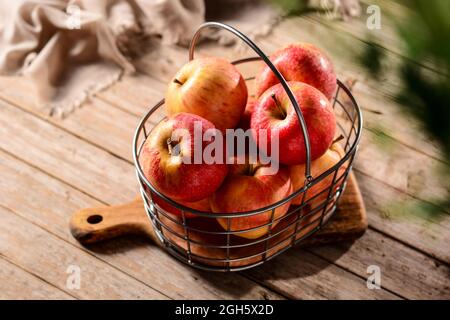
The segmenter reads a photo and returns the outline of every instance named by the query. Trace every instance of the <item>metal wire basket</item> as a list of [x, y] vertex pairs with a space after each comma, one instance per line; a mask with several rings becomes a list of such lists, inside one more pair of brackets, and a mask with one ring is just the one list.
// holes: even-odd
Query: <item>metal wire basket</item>
[[[145, 176], [139, 162], [141, 149], [151, 130], [161, 119], [157, 111], [164, 105], [164, 99], [157, 103], [141, 120], [136, 130], [133, 142], [133, 154], [136, 172], [145, 209], [157, 235], [168, 251], [179, 260], [192, 266], [202, 269], [220, 271], [236, 271], [250, 268], [259, 265], [283, 252], [318, 231], [329, 219], [335, 211], [339, 199], [345, 188], [348, 175], [351, 169], [361, 135], [362, 123], [362, 115], [359, 107], [348, 88], [338, 80], [338, 86], [332, 102], [337, 121], [337, 131], [344, 137], [341, 143], [344, 147], [345, 156], [335, 165], [316, 177], [311, 177], [311, 162], [309, 137], [301, 110], [285, 79], [260, 49], [242, 33], [230, 26], [215, 22], [207, 22], [199, 27], [192, 39], [189, 50], [189, 60], [193, 60], [195, 46], [201, 32], [204, 28], [218, 28], [227, 30], [237, 36], [252, 48], [258, 56], [234, 61], [233, 64], [240, 66], [257, 61], [266, 63], [278, 78], [288, 95], [300, 121], [306, 149], [305, 178], [305, 185], [289, 196], [269, 206], [248, 212], [229, 213], [214, 213], [198, 211], [177, 203], [156, 190]], [[238, 231], [230, 229], [231, 219], [267, 213], [271, 212], [270, 221], [257, 227]], [[246, 239], [236, 236], [239, 233], [251, 231], [259, 228], [268, 228], [266, 235], [256, 239]], [[291, 205], [286, 214], [280, 217], [275, 217], [275, 209], [300, 196], [302, 200], [300, 205]], [[227, 219], [228, 228], [224, 229], [217, 222], [216, 218]], [[320, 181], [327, 179], [325, 189], [317, 190]], [[178, 217], [167, 211], [168, 206], [178, 212]], [[254, 76], [245, 77], [246, 81], [252, 81]], [[193, 214], [199, 218], [190, 219]]]

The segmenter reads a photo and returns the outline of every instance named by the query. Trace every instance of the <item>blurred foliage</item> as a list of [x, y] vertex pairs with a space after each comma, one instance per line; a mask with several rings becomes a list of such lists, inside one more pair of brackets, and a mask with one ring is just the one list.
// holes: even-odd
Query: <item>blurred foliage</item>
[[377, 146], [379, 148], [386, 152], [392, 152], [392, 151], [394, 147], [393, 141], [388, 131], [390, 131], [385, 127], [380, 126], [382, 125], [376, 125], [378, 126], [371, 127], [369, 130], [373, 132], [374, 134], [373, 138], [371, 142], [375, 143]]
[[[399, 68], [400, 88], [395, 98], [404, 112], [413, 117], [419, 122], [427, 134], [442, 146], [446, 159], [450, 159], [450, 0], [403, 0], [402, 3], [405, 7], [405, 19], [397, 19], [391, 16], [395, 22], [400, 43], [399, 47], [404, 48], [403, 56], [408, 57], [402, 60], [402, 64]], [[385, 50], [368, 37], [365, 41], [369, 44], [366, 51], [358, 57], [360, 62], [374, 78], [383, 81], [383, 72], [392, 72], [392, 69], [383, 70], [384, 54]], [[289, 14], [299, 14], [307, 11], [308, 0], [267, 0], [279, 6]], [[450, 214], [450, 198], [448, 199], [430, 199], [439, 206], [425, 205], [420, 208], [421, 215], [429, 217], [436, 216], [444, 210]], [[441, 168], [436, 168], [442, 179], [443, 184], [450, 195], [450, 161], [446, 160], [447, 164], [443, 164]], [[383, 129], [380, 129], [380, 137], [384, 136]], [[386, 139], [380, 139], [383, 146]], [[386, 13], [381, 11], [382, 19]]]
[[[397, 94], [396, 99], [403, 111], [417, 119], [427, 133], [442, 146], [446, 158], [450, 159], [450, 1], [446, 0], [407, 0], [408, 9], [406, 19], [397, 24], [398, 35], [404, 50], [404, 55], [410, 59], [403, 59], [399, 74], [402, 85]], [[384, 57], [376, 43], [371, 43], [360, 59], [364, 66], [379, 78], [383, 71], [381, 67]], [[438, 200], [440, 208], [431, 206], [422, 209], [430, 216], [443, 210], [450, 212], [450, 199]], [[443, 164], [440, 172], [444, 186], [450, 191], [450, 168], [449, 164]], [[434, 71], [429, 70], [430, 66]]]
[[369, 73], [375, 77], [375, 78], [379, 80], [382, 72], [382, 61], [384, 58], [384, 51], [377, 45], [373, 42], [369, 40], [368, 45], [369, 47], [366, 52], [359, 57], [359, 62], [368, 69]]

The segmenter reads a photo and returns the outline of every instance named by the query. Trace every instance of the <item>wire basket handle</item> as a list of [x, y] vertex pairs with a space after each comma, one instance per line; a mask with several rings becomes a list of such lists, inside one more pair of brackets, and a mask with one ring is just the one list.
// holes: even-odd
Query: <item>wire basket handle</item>
[[238, 37], [257, 53], [261, 58], [269, 67], [278, 79], [286, 92], [296, 112], [298, 118], [300, 122], [303, 135], [306, 153], [306, 160], [305, 171], [306, 185], [314, 178], [311, 175], [311, 161], [310, 140], [306, 125], [302, 112], [294, 95], [286, 81], [282, 75], [269, 59], [257, 45], [241, 32], [229, 25], [217, 22], [207, 22], [200, 25], [200, 26], [195, 33], [190, 43], [189, 50], [189, 61], [194, 60], [194, 53], [196, 44], [202, 30], [206, 28], [213, 28], [224, 29], [232, 33]]

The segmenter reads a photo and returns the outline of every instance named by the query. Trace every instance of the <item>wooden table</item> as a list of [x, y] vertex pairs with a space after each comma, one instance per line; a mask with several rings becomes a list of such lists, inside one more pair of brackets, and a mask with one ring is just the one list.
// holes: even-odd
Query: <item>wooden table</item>
[[[353, 84], [353, 92], [363, 109], [365, 120], [362, 141], [354, 168], [366, 204], [370, 226], [365, 235], [353, 244], [332, 245], [310, 249], [293, 249], [262, 266], [240, 273], [224, 274], [197, 271], [176, 261], [158, 247], [141, 238], [128, 238], [84, 248], [73, 239], [68, 228], [68, 221], [74, 211], [86, 207], [121, 203], [133, 199], [137, 192], [137, 183], [132, 163], [131, 140], [138, 121], [151, 105], [163, 97], [165, 85], [176, 69], [187, 60], [187, 51], [181, 48], [165, 47], [136, 61], [140, 71], [134, 76], [127, 76], [65, 119], [50, 117], [36, 108], [30, 84], [22, 78], [0, 77], [0, 298], [125, 299], [286, 299], [385, 299], [450, 298], [450, 249], [450, 212], [443, 212], [440, 219], [398, 213], [415, 207], [436, 204], [436, 199], [448, 196], [448, 190], [442, 187], [441, 178], [433, 168], [438, 164], [448, 164], [441, 151], [420, 129], [417, 123], [401, 114], [392, 97], [401, 84], [392, 70], [379, 85], [357, 63], [348, 48], [360, 53], [367, 44], [361, 40], [369, 30], [365, 27], [366, 15], [347, 23], [330, 21], [313, 13], [306, 16], [284, 19], [276, 28], [271, 36], [257, 41], [268, 54], [283, 44], [300, 40], [314, 43], [326, 50], [333, 59], [340, 78]], [[383, 11], [382, 32], [371, 32], [387, 55], [390, 69], [394, 70], [403, 57], [396, 41], [391, 18], [387, 13], [394, 13], [400, 18], [405, 9], [393, 1], [369, 1], [379, 4]], [[244, 56], [231, 49], [205, 43], [200, 49], [201, 53], [218, 54], [233, 58]], [[367, 288], [368, 268], [372, 265], [380, 266], [381, 274], [381, 289], [372, 290]], [[79, 288], [71, 282], [79, 267], [81, 277]], [[435, 72], [424, 61], [422, 65], [429, 72]]]

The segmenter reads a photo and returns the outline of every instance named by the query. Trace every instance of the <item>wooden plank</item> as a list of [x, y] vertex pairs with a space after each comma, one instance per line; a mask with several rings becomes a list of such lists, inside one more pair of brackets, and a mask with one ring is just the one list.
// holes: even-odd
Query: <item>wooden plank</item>
[[[320, 249], [312, 251], [332, 263], [342, 255], [350, 255], [351, 259], [360, 261], [359, 268], [355, 269], [352, 260], [343, 259], [342, 268], [348, 267], [359, 275], [363, 275], [367, 267], [374, 264], [383, 268], [385, 276], [385, 285], [390, 291], [398, 293], [403, 297], [414, 299], [422, 298], [431, 299], [442, 298], [449, 294], [449, 290], [447, 273], [450, 269], [427, 255], [405, 246], [376, 231], [369, 230], [363, 239], [367, 241], [358, 241], [352, 246], [348, 241], [345, 245], [333, 246], [327, 246], [326, 252]], [[71, 221], [71, 228], [76, 228], [81, 241], [97, 242], [101, 239], [107, 239], [120, 234], [126, 234], [131, 232], [142, 231], [155, 242], [159, 243], [153, 230], [148, 223], [148, 219], [142, 206], [142, 200], [136, 200], [131, 203], [123, 205], [118, 208], [113, 207], [84, 209], [78, 213], [77, 219]], [[327, 238], [323, 232], [329, 227], [336, 225], [336, 219], [349, 218], [351, 211], [347, 204], [354, 207], [355, 203], [347, 203], [353, 195], [349, 192], [353, 186], [350, 180], [346, 190], [341, 199], [338, 209], [341, 209], [323, 229], [313, 236], [304, 245], [308, 247], [319, 239], [327, 241], [333, 241]], [[85, 223], [86, 217], [93, 214], [98, 214], [103, 217], [102, 225], [89, 226]], [[441, 233], [434, 229], [435, 235], [441, 235], [441, 241], [448, 244], [448, 229], [444, 230], [439, 224]], [[343, 243], [335, 237], [344, 236], [345, 225], [342, 230], [336, 229], [334, 234], [334, 242]], [[204, 251], [202, 255], [215, 254], [219, 253]], [[284, 270], [277, 271], [281, 279]], [[407, 259], [398, 259], [399, 255], [407, 257]], [[404, 270], [408, 270], [412, 268], [411, 272], [405, 274]], [[420, 264], [410, 263], [413, 261], [421, 261]], [[411, 282], [411, 285], [405, 286], [405, 282]], [[372, 254], [374, 250], [378, 251], [376, 255]], [[190, 249], [195, 252], [198, 248]], [[431, 270], [431, 275], [426, 275]], [[288, 296], [290, 292], [285, 292]], [[195, 237], [193, 232], [191, 236]]]
[[[403, 48], [403, 43], [398, 34], [398, 25], [403, 25], [409, 15], [409, 9], [403, 5], [391, 0], [362, 0], [360, 2], [362, 9], [360, 17], [354, 17], [346, 21], [339, 19], [331, 19], [326, 17], [326, 15], [318, 13], [310, 13], [302, 16], [316, 23], [319, 23], [337, 32], [345, 32], [358, 40], [366, 42], [370, 40], [377, 45], [405, 58], [410, 59], [414, 58], [407, 53]], [[380, 7], [381, 21], [381, 29], [376, 29], [370, 30], [367, 26], [367, 20], [369, 16], [367, 12], [367, 7], [374, 5]], [[415, 61], [416, 63], [425, 67], [437, 73], [442, 73], [428, 58], [422, 61]]]
[[354, 167], [358, 170], [382, 182], [387, 186], [390, 186], [411, 196], [433, 203], [438, 203], [439, 200], [444, 200], [450, 198], [450, 190], [447, 189], [443, 180], [437, 169], [444, 165], [442, 162], [409, 148], [382, 134], [365, 129], [362, 135], [359, 149], [355, 161]]
[[336, 269], [335, 265], [324, 261], [319, 257], [301, 249], [296, 248], [289, 250], [283, 254], [259, 267], [245, 272], [248, 276], [256, 280], [266, 282], [270, 288], [280, 288], [284, 294], [292, 298], [297, 298], [308, 299], [356, 299], [394, 299], [398, 299], [399, 297], [383, 290], [371, 290], [367, 288], [365, 279], [349, 279], [344, 275], [348, 274], [341, 269]]
[[[195, 271], [175, 261], [157, 248], [152, 246], [141, 246], [139, 242], [125, 240], [94, 247], [95, 254], [110, 263], [149, 284], [155, 288], [174, 297], [204, 298], [212, 295], [217, 298], [232, 297], [247, 298], [276, 298], [276, 295], [236, 274], [225, 275], [213, 273], [207, 273]], [[3, 181], [14, 181], [14, 187], [5, 183], [0, 184], [2, 193], [7, 195], [3, 200], [6, 207], [13, 208], [15, 212], [19, 212], [32, 221], [46, 229], [51, 230], [67, 241], [74, 241], [68, 233], [67, 222], [73, 211], [86, 207], [97, 206], [99, 202], [56, 180], [23, 165], [16, 169], [19, 165], [14, 158], [10, 157], [8, 161], [4, 160], [2, 166], [6, 172], [10, 172]], [[6, 112], [0, 113], [0, 119], [8, 112], [10, 119], [26, 119], [21, 125], [32, 127], [41, 126], [39, 132], [51, 130], [65, 137], [66, 144], [70, 140], [67, 134], [56, 128], [47, 128], [48, 124], [29, 115], [20, 116], [21, 111], [2, 103]], [[341, 277], [346, 280], [342, 283], [351, 283], [360, 287], [365, 286], [364, 280], [350, 273], [343, 272], [342, 269], [330, 266], [328, 277]], [[27, 189], [29, 198], [34, 201], [18, 201], [17, 189]], [[16, 148], [7, 145], [17, 143], [7, 136], [15, 133], [10, 130], [6, 130], [4, 136], [9, 144], [1, 147], [11, 150]], [[37, 160], [22, 153], [19, 157], [27, 159], [35, 166], [48, 168]], [[83, 172], [86, 165], [84, 160], [73, 166], [79, 173]], [[83, 149], [88, 143], [81, 141], [76, 141], [78, 149]], [[45, 144], [36, 145], [44, 150], [54, 141], [50, 140]], [[334, 285], [327, 290], [341, 290]], [[119, 190], [125, 186], [118, 184], [115, 188]], [[298, 292], [298, 298], [304, 297], [303, 292]], [[311, 287], [318, 281], [312, 278]], [[376, 292], [375, 295], [385, 295], [385, 292]], [[57, 174], [57, 170], [52, 170], [51, 174]], [[4, 153], [1, 159], [8, 159]], [[45, 132], [44, 136], [54, 136]], [[318, 266], [316, 273], [322, 269]]]
[[[90, 253], [119, 269], [175, 299], [229, 299], [233, 298], [256, 299], [278, 299], [283, 298], [278, 295], [237, 274], [223, 276], [216, 273], [192, 273], [192, 269], [177, 262], [155, 246], [149, 245], [147, 241], [136, 239], [123, 239], [117, 241], [92, 247]], [[52, 232], [65, 242], [69, 242], [72, 246], [81, 247], [70, 234], [68, 226], [71, 214], [80, 208], [101, 205], [100, 202], [73, 188], [29, 166], [4, 152], [0, 151], [0, 162], [2, 169], [2, 178], [0, 184], [1, 194], [5, 196], [0, 198], [0, 205], [7, 207], [26, 219], [43, 228]], [[26, 202], [16, 190], [28, 190]], [[11, 232], [16, 232], [12, 226]], [[19, 253], [21, 248], [16, 248]]]
[[370, 226], [388, 235], [420, 250], [446, 263], [450, 263], [450, 252], [446, 246], [450, 241], [450, 215], [443, 212], [436, 218], [420, 216], [413, 213], [410, 210], [430, 205], [387, 186], [382, 185], [376, 180], [366, 175], [355, 171], [365, 203]]
[[[7, 101], [20, 107], [24, 110], [37, 116], [69, 132], [78, 137], [88, 141], [92, 144], [132, 163], [132, 151], [131, 146], [135, 128], [139, 120], [137, 116], [113, 106], [99, 99], [95, 98], [66, 118], [52, 117], [36, 108], [32, 94], [30, 94], [32, 86], [30, 82], [25, 79], [17, 77], [14, 78], [0, 77], [0, 97]], [[9, 90], [12, 86], [16, 90]]]
[[[167, 297], [118, 270], [63, 241], [46, 231], [36, 226], [3, 207], [0, 207], [0, 251], [7, 259], [44, 279], [65, 292], [69, 292], [77, 298], [90, 299], [135, 299], [139, 298], [156, 299], [162, 299]], [[80, 267], [80, 288], [69, 289], [66, 284], [70, 275], [66, 272], [70, 266]]]
[[377, 132], [400, 143], [409, 148], [440, 161], [444, 162], [448, 165], [449, 163], [441, 147], [423, 130], [423, 126], [414, 119], [407, 115], [396, 102], [388, 99], [380, 99], [380, 96], [372, 92], [371, 88], [364, 83], [360, 82], [356, 82], [352, 88], [352, 92], [363, 112], [363, 127], [373, 132]]
[[[68, 216], [73, 209], [67, 208], [67, 197], [72, 201], [78, 197], [74, 196], [74, 190], [68, 191], [58, 185], [54, 186], [48, 181], [41, 183], [52, 191], [45, 191], [47, 189], [38, 185], [29, 189], [39, 191], [45, 192], [45, 194], [34, 195], [32, 199], [52, 199], [45, 201], [45, 205], [52, 202], [52, 208], [58, 208], [56, 209], [51, 209], [59, 211], [59, 215], [64, 214], [66, 218], [64, 219], [68, 219]], [[62, 223], [57, 223], [51, 219], [55, 217], [56, 213], [49, 211], [47, 216], [40, 218], [39, 224], [43, 224], [47, 228], [52, 228], [52, 226], [58, 226], [61, 234], [67, 234], [66, 224]], [[20, 181], [23, 185], [22, 188], [25, 188], [25, 186], [33, 186], [33, 178], [41, 175], [35, 174], [31, 174], [31, 178], [23, 173], [24, 169], [22, 167], [20, 171], [24, 177], [20, 178], [21, 175], [15, 175], [7, 176], [3, 181], [14, 181], [18, 184]], [[157, 259], [164, 260], [164, 259], [160, 257], [151, 259], [140, 256], [136, 256], [136, 254], [133, 249], [129, 254], [135, 257], [131, 258], [127, 257], [127, 262], [129, 265], [129, 261], [149, 261]], [[22, 205], [30, 206], [27, 201], [27, 203], [16, 201], [12, 193], [11, 196], [5, 198], [11, 200], [5, 205], [10, 206], [16, 206], [18, 202]], [[34, 212], [46, 212], [50, 209], [46, 208], [47, 209], [32, 208], [34, 209], [27, 209], [30, 211], [29, 216], [36, 219]], [[93, 204], [85, 202], [79, 205], [78, 203], [78, 208], [85, 207], [93, 206]], [[52, 195], [60, 193], [59, 200]], [[2, 192], [7, 192], [7, 190], [11, 190], [11, 188], [5, 186], [5, 190]], [[356, 283], [361, 282], [361, 280], [352, 280], [352, 283]], [[110, 248], [111, 249], [104, 249], [109, 252], [113, 252], [115, 250]], [[11, 170], [12, 170], [16, 164], [10, 164]], [[121, 244], [119, 243], [111, 248], [117, 248]], [[30, 201], [30, 203], [37, 203], [40, 205], [38, 201]], [[4, 164], [1, 166], [6, 168], [9, 166]], [[175, 263], [169, 257], [171, 264]], [[152, 274], [154, 274], [155, 270], [152, 270]], [[364, 285], [364, 280], [363, 282], [359, 285]], [[39, 165], [38, 163], [34, 163], [32, 164]], [[288, 264], [288, 260], [286, 260], [286, 264]], [[25, 210], [25, 209], [20, 209], [20, 211]], [[80, 143], [80, 147], [83, 145]], [[131, 272], [128, 269], [127, 272]], [[340, 270], [339, 273], [343, 273]], [[299, 297], [303, 297], [301, 294]], [[362, 291], [357, 291], [360, 293]], [[80, 168], [80, 165], [77, 166]]]
[[[0, 146], [9, 152], [18, 156], [31, 163], [38, 163], [42, 169], [67, 181], [92, 195], [98, 199], [100, 198], [109, 203], [120, 203], [134, 197], [138, 189], [134, 171], [130, 165], [122, 160], [83, 141], [63, 131], [44, 121], [37, 121], [30, 115], [0, 101], [1, 115], [1, 124], [0, 132], [4, 137], [9, 136], [9, 141], [2, 139]], [[79, 163], [84, 163], [83, 174], [80, 174]], [[121, 185], [120, 190], [111, 186]]]
[[[259, 287], [250, 288], [250, 282], [236, 274], [222, 274], [202, 272], [185, 267], [154, 246], [144, 247], [145, 242], [141, 242], [136, 239], [129, 241], [125, 240], [112, 243], [105, 243], [91, 248], [98, 255], [109, 262], [123, 259], [123, 265], [127, 265], [127, 273], [131, 271], [143, 281], [150, 277], [153, 286], [160, 281], [166, 290], [172, 290], [172, 294], [179, 295], [181, 290], [191, 292], [189, 296], [193, 298], [200, 298], [212, 291], [217, 297], [224, 296], [223, 290], [229, 292], [233, 286], [237, 298], [274, 298], [273, 294]], [[30, 191], [29, 197], [31, 201], [16, 201], [13, 190], [0, 186], [0, 191], [5, 193], [7, 201], [5, 205], [13, 207], [18, 212], [44, 228], [53, 228], [54, 232], [63, 237], [67, 241], [73, 242], [67, 231], [67, 221], [70, 215], [71, 207], [77, 207], [86, 202], [96, 203], [96, 201], [56, 180], [51, 178], [21, 162], [0, 151], [0, 158], [5, 169], [5, 179], [15, 176], [15, 183], [17, 188], [29, 187]], [[288, 295], [296, 298], [311, 299], [315, 298], [314, 287], [322, 282], [322, 277], [329, 279], [338, 277], [343, 280], [340, 286], [323, 284], [321, 288], [329, 293], [328, 298], [333, 298], [339, 294], [333, 291], [345, 292], [340, 297], [365, 298], [394, 298], [389, 293], [382, 291], [364, 293], [365, 281], [330, 264], [326, 270], [322, 270], [324, 263], [322, 259], [307, 253], [301, 253], [301, 257], [296, 259], [307, 261], [298, 266], [299, 270], [303, 270], [305, 264], [314, 275], [300, 281], [310, 289], [306, 292], [302, 291], [292, 292]], [[165, 268], [164, 263], [170, 266], [171, 271], [157, 272]], [[278, 257], [286, 264], [290, 263], [288, 257], [284, 258]], [[47, 186], [48, 190], [36, 187], [43, 184]], [[182, 273], [183, 280], [177, 278], [177, 273]], [[204, 282], [204, 287], [197, 288], [199, 282]], [[48, 201], [52, 203], [52, 209], [47, 208]], [[42, 217], [34, 212], [46, 212]], [[280, 284], [280, 288], [273, 286], [274, 291], [285, 286]], [[327, 294], [323, 292], [322, 297], [326, 298]], [[188, 274], [182, 271], [187, 268]], [[252, 294], [245, 292], [251, 290]]]
[[[448, 276], [450, 269], [449, 267], [407, 247], [372, 230], [368, 230], [365, 235], [350, 246], [349, 244], [338, 244], [331, 246], [325, 246], [312, 249], [313, 252], [329, 259], [338, 265], [344, 266], [353, 272], [360, 274], [366, 272], [368, 267], [372, 265], [380, 267], [381, 271], [381, 286], [408, 299], [450, 299], [450, 280]], [[409, 275], [406, 278], [405, 273]]]
[[[421, 234], [426, 238], [427, 223], [419, 219], [412, 222], [408, 222], [408, 226], [400, 229], [405, 233], [405, 237], [411, 245], [428, 251], [432, 255], [440, 259], [446, 260], [448, 256], [443, 254], [446, 250], [445, 246], [439, 241], [440, 237], [436, 237], [433, 241], [412, 235], [410, 230], [421, 230]], [[386, 230], [396, 238], [402, 240], [404, 234], [396, 232], [391, 232], [392, 230], [389, 224], [382, 220], [377, 223], [377, 228], [382, 231]], [[369, 149], [370, 153], [366, 157], [369, 170], [371, 170], [370, 164], [373, 159], [371, 154], [375, 154], [375, 158], [379, 162], [384, 161], [384, 157], [377, 154], [378, 149], [376, 147]], [[393, 148], [399, 150], [406, 150], [405, 154], [400, 156], [406, 158], [407, 161], [411, 161], [416, 156], [406, 148], [400, 145], [400, 146]], [[409, 167], [407, 166], [403, 166], [401, 161], [397, 162], [398, 159], [390, 158], [394, 165], [395, 170], [400, 171]], [[111, 136], [109, 140], [114, 141], [125, 141], [130, 138], [123, 138], [127, 135], [121, 130], [119, 136]], [[89, 124], [89, 118], [95, 118], [95, 116], [90, 117], [84, 117], [84, 126], [99, 127], [103, 126], [97, 122]], [[373, 209], [369, 210], [375, 217], [378, 216], [379, 208], [377, 207], [372, 207]], [[83, 135], [83, 131], [76, 130], [76, 125], [74, 125], [70, 128], [78, 135]], [[381, 190], [385, 188], [382, 184], [378, 183], [374, 190]], [[129, 94], [121, 94], [124, 96], [128, 96], [132, 97], [137, 95], [137, 91], [133, 93], [125, 92]], [[395, 180], [404, 183], [407, 187], [410, 184], [408, 179], [401, 180]], [[95, 135], [85, 136], [96, 143]], [[377, 141], [377, 136], [370, 132], [367, 134], [372, 135], [372, 140]], [[78, 111], [73, 116], [73, 122], [76, 123]], [[359, 161], [358, 159], [362, 156], [360, 151], [357, 158], [357, 163], [356, 167], [358, 167]], [[419, 163], [429, 160], [424, 158], [416, 162]], [[364, 197], [368, 197], [372, 194], [368, 191]], [[127, 150], [123, 149], [120, 154], [126, 154]], [[363, 144], [363, 152], [368, 144]], [[124, 113], [122, 117], [127, 117], [131, 116]], [[440, 229], [439, 223], [437, 223], [435, 228]], [[429, 172], [430, 176], [433, 177], [435, 173]], [[95, 112], [94, 109], [90, 109], [89, 112]], [[104, 112], [106, 112], [110, 109], [105, 108]], [[91, 108], [95, 108], [95, 102], [93, 107]], [[126, 145], [126, 143], [122, 143], [122, 145]], [[401, 175], [397, 171], [397, 175]], [[380, 202], [378, 198], [377, 203]], [[399, 183], [400, 187], [403, 186]], [[51, 120], [56, 121], [60, 120]]]
[[23, 300], [27, 299], [40, 300], [72, 300], [74, 297], [60, 290], [36, 276], [29, 273], [18, 267], [4, 258], [0, 257], [0, 281], [1, 285], [0, 290], [0, 300]]
[[[400, 236], [397, 237], [401, 238], [401, 234]], [[421, 242], [419, 241], [421, 240], [417, 241], [417, 242]]]

